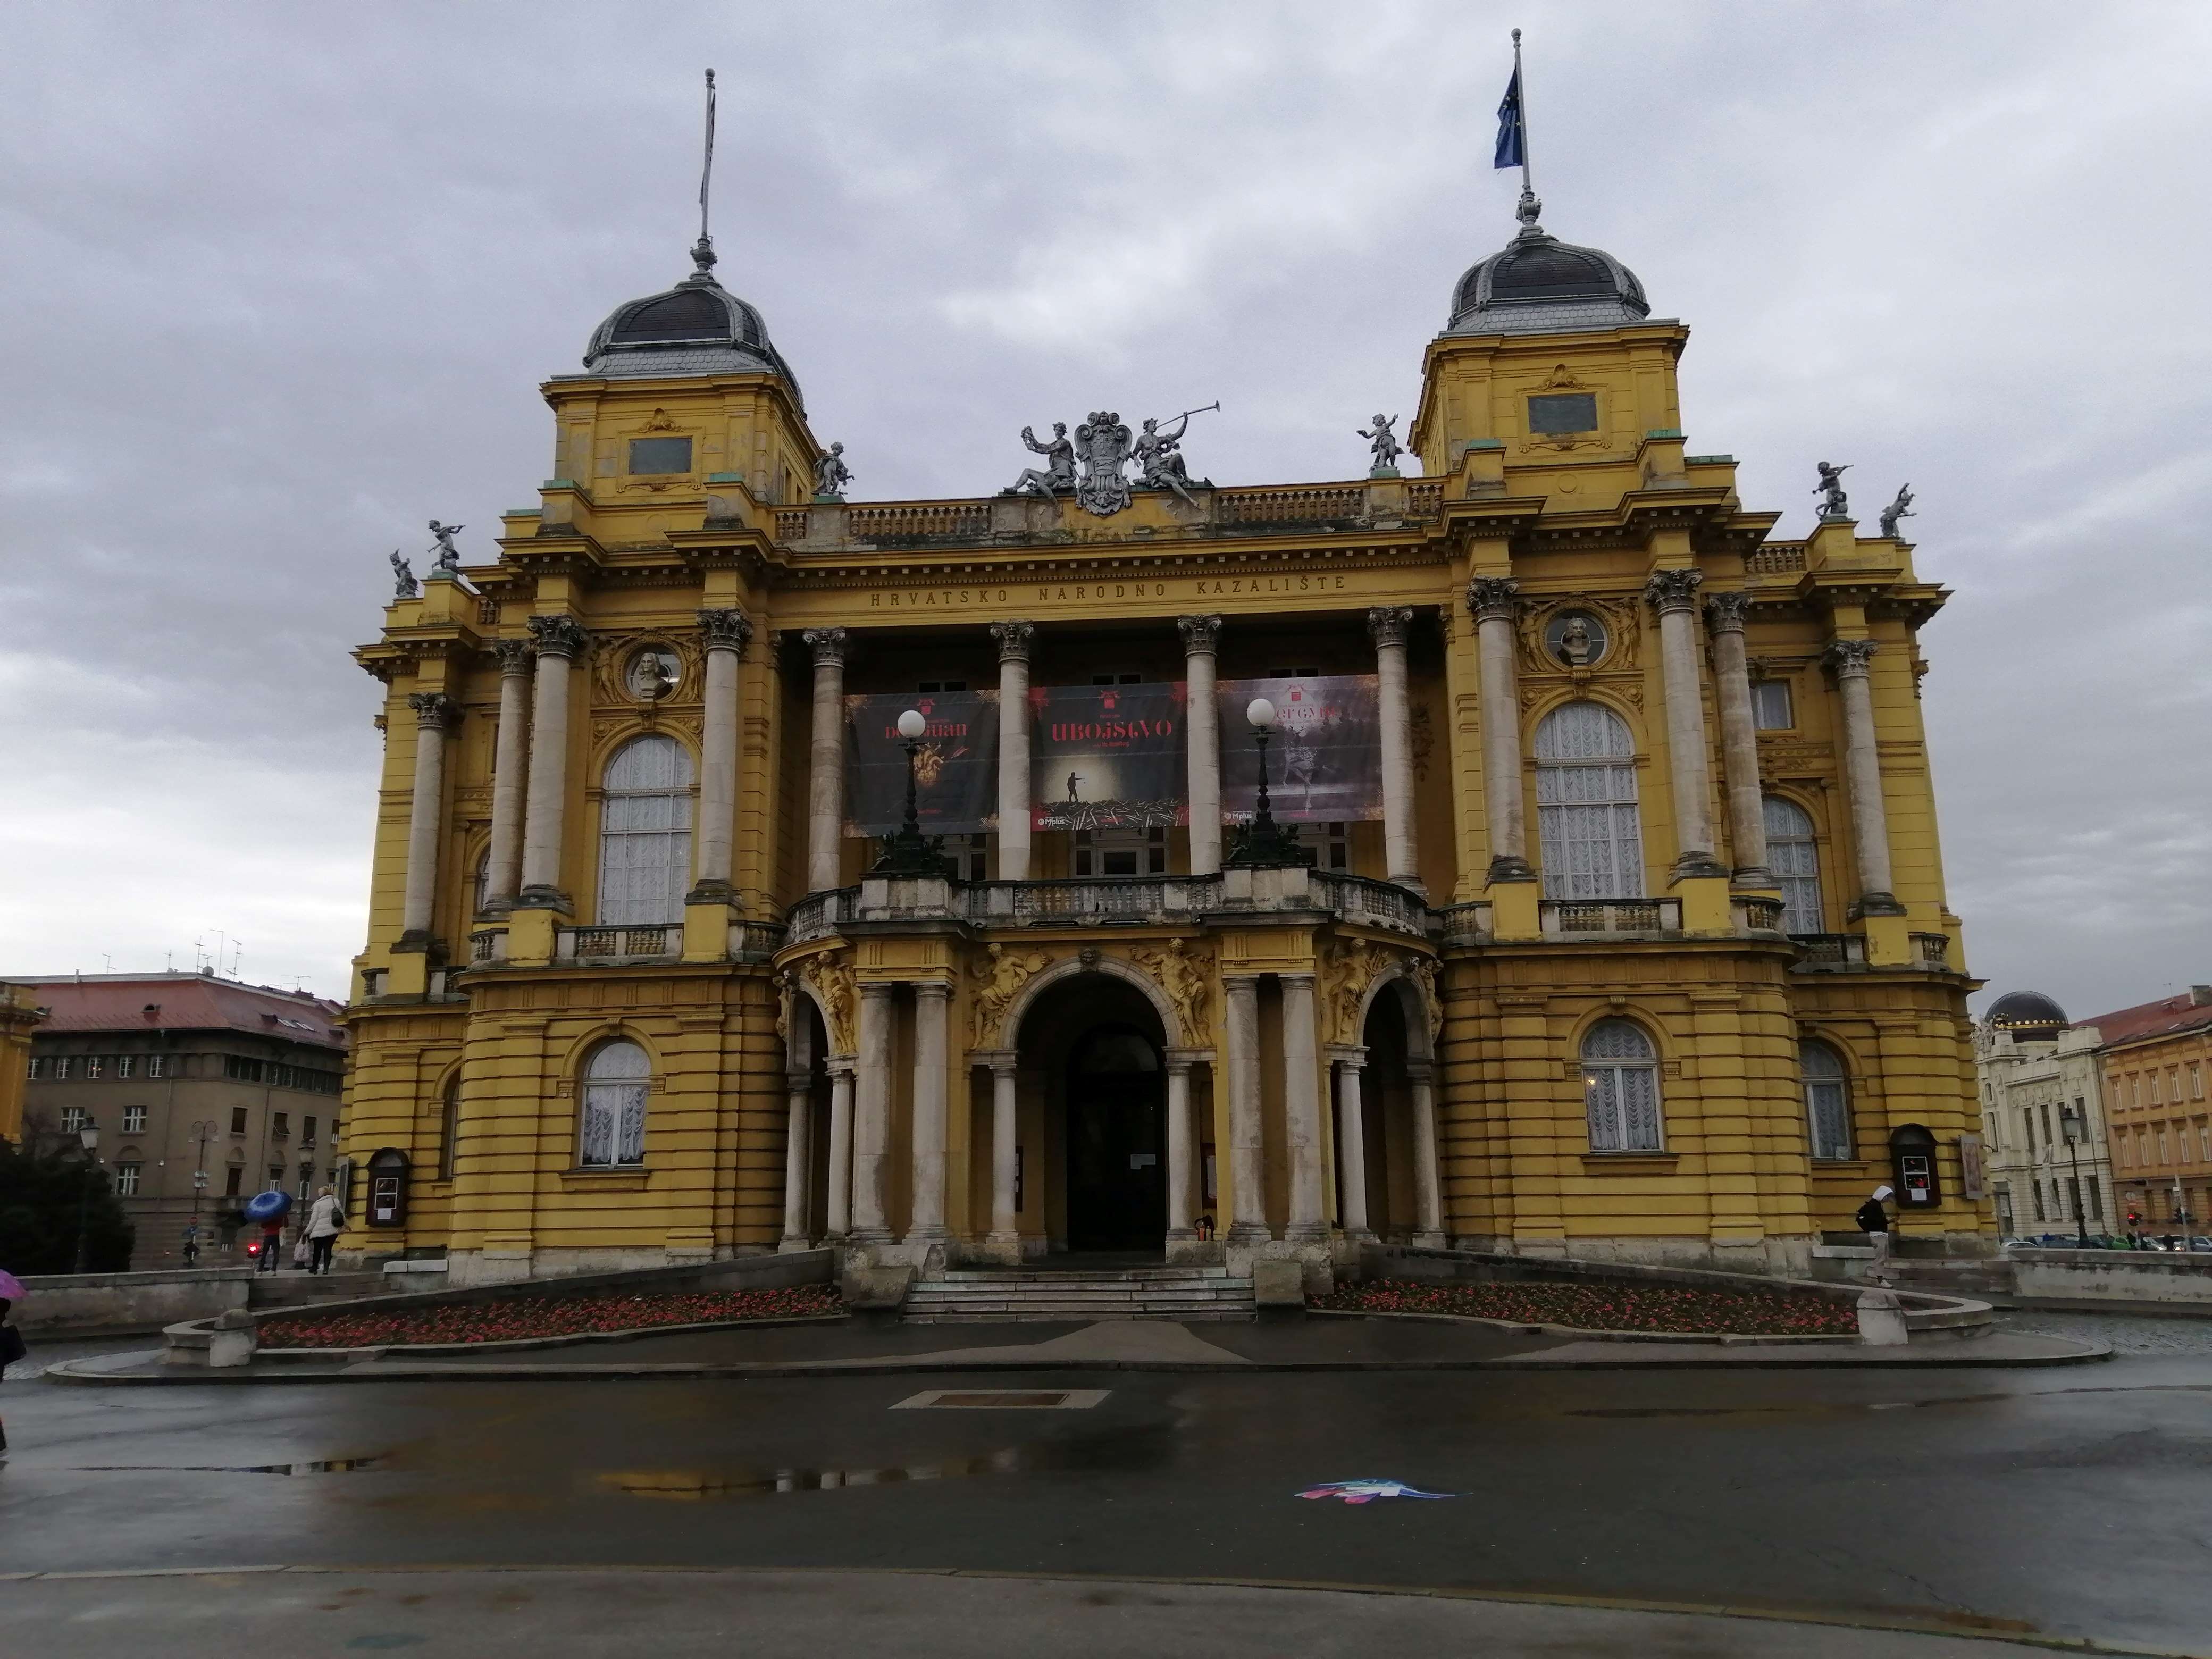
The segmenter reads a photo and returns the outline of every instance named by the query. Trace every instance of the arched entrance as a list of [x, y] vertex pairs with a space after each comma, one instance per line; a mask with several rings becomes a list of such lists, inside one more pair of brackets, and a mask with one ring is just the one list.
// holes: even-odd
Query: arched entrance
[[1018, 1127], [1020, 1231], [1050, 1251], [1163, 1253], [1167, 1229], [1167, 1034], [1155, 1003], [1138, 986], [1111, 972], [1084, 971], [1046, 986], [1020, 1012], [1014, 1036], [1021, 1086]]
[[1153, 1039], [1131, 1026], [1103, 1024], [1091, 1027], [1074, 1044], [1066, 1062], [1065, 1082], [1066, 1238], [1071, 1251], [1152, 1249], [1160, 1247], [1167, 1225], [1164, 1148], [1165, 1074], [1160, 1049]]

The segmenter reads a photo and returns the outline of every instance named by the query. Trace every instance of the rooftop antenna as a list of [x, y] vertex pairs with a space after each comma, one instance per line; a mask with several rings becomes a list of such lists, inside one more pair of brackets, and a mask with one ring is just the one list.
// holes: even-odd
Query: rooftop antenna
[[1514, 70], [1498, 112], [1498, 125], [1493, 161], [1494, 171], [1518, 166], [1522, 173], [1522, 186], [1516, 211], [1525, 236], [1542, 234], [1538, 221], [1542, 204], [1533, 191], [1522, 61], [1522, 31], [1516, 27], [1511, 31], [1514, 47]]
[[105, 972], [112, 975], [113, 971], [111, 954], [103, 952], [102, 957]]
[[714, 154], [716, 100], [714, 71], [710, 67], [705, 70], [706, 99], [702, 171], [699, 198], [701, 217], [700, 237], [692, 252], [696, 268], [691, 283], [712, 283], [711, 268], [717, 261], [709, 234], [708, 215], [712, 164]]

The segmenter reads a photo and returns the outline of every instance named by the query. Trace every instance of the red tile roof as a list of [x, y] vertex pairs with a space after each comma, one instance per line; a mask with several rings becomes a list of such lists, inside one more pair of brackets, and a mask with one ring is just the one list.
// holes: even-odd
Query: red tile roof
[[2096, 1027], [2106, 1048], [2212, 1027], [2212, 1002], [2197, 1003], [2189, 993], [2074, 1022], [2077, 1025]]
[[137, 975], [13, 976], [14, 982], [29, 987], [33, 1000], [52, 1012], [37, 1033], [229, 1030], [343, 1051], [346, 1037], [332, 1023], [342, 1006], [319, 998], [186, 973]]

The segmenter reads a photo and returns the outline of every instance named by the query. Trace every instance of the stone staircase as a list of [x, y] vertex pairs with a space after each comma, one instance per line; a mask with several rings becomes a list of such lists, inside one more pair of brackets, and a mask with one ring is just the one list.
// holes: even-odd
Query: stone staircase
[[1256, 1316], [1252, 1281], [1217, 1267], [1079, 1270], [948, 1270], [937, 1278], [914, 1281], [902, 1304], [902, 1317], [917, 1322], [945, 1323], [1141, 1319], [1215, 1322], [1254, 1320]]

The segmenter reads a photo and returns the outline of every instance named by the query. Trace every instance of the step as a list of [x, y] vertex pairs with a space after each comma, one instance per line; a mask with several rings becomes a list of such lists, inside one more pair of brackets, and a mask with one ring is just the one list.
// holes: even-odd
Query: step
[[921, 1323], [1059, 1322], [1144, 1319], [1203, 1322], [1249, 1321], [1256, 1317], [1251, 1279], [1231, 1276], [1224, 1267], [1161, 1267], [1112, 1270], [1017, 1269], [954, 1271], [911, 1285], [902, 1311], [904, 1318]]

